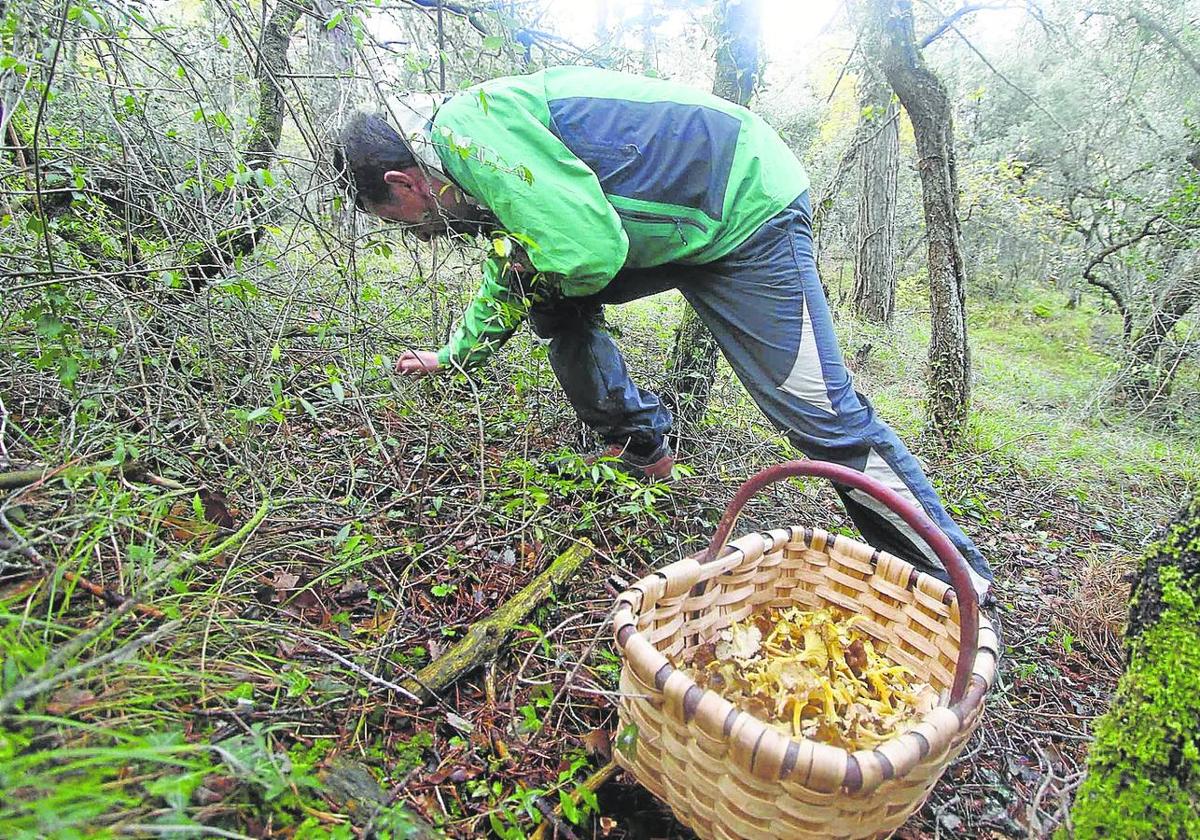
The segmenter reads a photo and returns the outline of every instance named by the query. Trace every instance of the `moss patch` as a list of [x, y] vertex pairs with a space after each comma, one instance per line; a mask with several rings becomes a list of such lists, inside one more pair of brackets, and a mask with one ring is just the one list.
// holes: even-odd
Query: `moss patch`
[[1142, 580], [1133, 597], [1128, 670], [1121, 680], [1110, 712], [1100, 720], [1088, 764], [1089, 775], [1078, 795], [1073, 814], [1076, 838], [1200, 838], [1200, 689], [1200, 525], [1200, 496], [1196, 497], [1169, 535], [1145, 555]]

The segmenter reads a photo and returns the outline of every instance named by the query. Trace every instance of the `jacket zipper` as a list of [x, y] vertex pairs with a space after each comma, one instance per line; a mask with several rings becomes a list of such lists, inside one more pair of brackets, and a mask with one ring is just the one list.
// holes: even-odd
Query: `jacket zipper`
[[614, 208], [619, 217], [631, 220], [652, 223], [673, 224], [684, 245], [688, 245], [683, 229], [685, 225], [694, 227], [702, 232], [706, 229], [704, 225], [690, 218], [657, 214], [643, 211]]

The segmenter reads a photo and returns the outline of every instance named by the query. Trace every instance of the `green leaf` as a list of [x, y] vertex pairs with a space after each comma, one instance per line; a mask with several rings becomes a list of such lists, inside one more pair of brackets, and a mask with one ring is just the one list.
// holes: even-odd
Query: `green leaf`
[[48, 339], [55, 339], [61, 336], [66, 329], [66, 325], [51, 313], [43, 313], [38, 319], [36, 327], [36, 331], [39, 336]]
[[560, 789], [559, 794], [560, 807], [564, 816], [573, 824], [578, 824], [580, 820], [581, 815], [572, 795], [565, 790]]
[[595, 792], [581, 785], [577, 789], [575, 794], [579, 801], [583, 803], [588, 813], [596, 813], [599, 809], [598, 797]]
[[66, 354], [61, 356], [58, 361], [58, 376], [62, 385], [68, 389], [73, 389], [76, 381], [79, 370], [79, 362], [78, 358], [72, 355]]
[[344, 389], [340, 381], [335, 379], [330, 382], [330, 387], [334, 397], [339, 403], [343, 403], [345, 400], [345, 394]]
[[502, 36], [494, 35], [484, 37], [483, 44], [484, 49], [491, 51], [499, 50], [504, 45], [504, 40]]
[[192, 793], [204, 778], [208, 771], [204, 770], [178, 775], [160, 777], [144, 784], [146, 791], [153, 796], [163, 799], [173, 809], [180, 811], [187, 807]]
[[615, 741], [615, 747], [623, 753], [631, 760], [636, 759], [638, 736], [638, 726], [634, 723], [630, 723], [623, 728], [618, 735]]
[[232, 689], [225, 692], [223, 696], [232, 700], [238, 700], [240, 699], [249, 700], [253, 698], [254, 690], [253, 685], [248, 682], [243, 682]]
[[270, 357], [272, 362], [279, 362], [281, 358], [281, 349], [277, 342], [272, 347], [270, 353]]
[[247, 416], [247, 422], [254, 422], [266, 416], [271, 411], [271, 407], [259, 407], [250, 412]]
[[327, 31], [335, 29], [343, 20], [345, 15], [344, 10], [338, 10], [326, 20], [324, 26]]
[[305, 412], [311, 416], [314, 420], [318, 419], [317, 411], [311, 403], [303, 397], [297, 397], [300, 403]]

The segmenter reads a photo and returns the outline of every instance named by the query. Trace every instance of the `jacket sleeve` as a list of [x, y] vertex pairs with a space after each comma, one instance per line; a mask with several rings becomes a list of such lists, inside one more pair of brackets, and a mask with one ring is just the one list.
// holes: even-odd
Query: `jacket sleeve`
[[[521, 243], [535, 272], [555, 278], [560, 291], [567, 296], [589, 295], [605, 287], [625, 263], [629, 242], [616, 212], [606, 198], [593, 171], [580, 160], [528, 109], [532, 106], [507, 89], [484, 86], [456, 96], [442, 107], [435, 120], [434, 137], [449, 174], [462, 188], [492, 211], [508, 234]], [[481, 363], [511, 335], [528, 311], [532, 298], [512, 288], [512, 272], [504, 270], [504, 259], [495, 253], [484, 265], [484, 280], [449, 343], [439, 353], [439, 358], [469, 367]]]
[[[444, 365], [452, 364], [468, 369], [479, 366], [506, 342], [524, 319], [537, 296], [534, 292], [525, 288], [516, 279], [508, 260], [494, 253], [484, 262], [482, 269], [483, 278], [479, 288], [446, 345], [438, 351], [438, 361]], [[542, 278], [534, 278], [534, 283], [543, 282]]]

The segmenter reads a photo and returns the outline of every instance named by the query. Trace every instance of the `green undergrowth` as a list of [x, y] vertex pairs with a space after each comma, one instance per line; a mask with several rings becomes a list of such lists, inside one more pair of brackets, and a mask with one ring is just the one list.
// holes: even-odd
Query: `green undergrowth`
[[[406, 837], [411, 824], [406, 798], [387, 793], [403, 780], [432, 774], [443, 760], [457, 762], [465, 786], [425, 817], [456, 836], [524, 837], [542, 817], [538, 801], [565, 796], [564, 814], [583, 825], [591, 816], [574, 791], [595, 763], [579, 756], [539, 774], [512, 758], [500, 760], [463, 734], [476, 710], [469, 703], [424, 718], [363, 673], [397, 682], [514, 591], [573, 536], [594, 536], [630, 579], [644, 573], [675, 500], [667, 485], [649, 486], [574, 453], [587, 444], [562, 422], [568, 407], [550, 386], [544, 348], [522, 333], [484, 379], [403, 380], [390, 373], [396, 345], [430, 346], [435, 337], [362, 328], [350, 345], [342, 337], [352, 316], [378, 324], [405, 323], [439, 294], [461, 299], [468, 289], [411, 283], [421, 298], [406, 300], [407, 283], [310, 286], [330, 309], [298, 333], [267, 332], [279, 290], [243, 276], [244, 300], [210, 289], [211, 318], [177, 319], [171, 337], [124, 341], [124, 322], [96, 311], [94, 296], [64, 293], [53, 316], [76, 334], [77, 375], [65, 380], [45, 361], [31, 314], [17, 313], [13, 344], [16, 386], [39, 400], [7, 399], [9, 451], [22, 462], [61, 468], [45, 485], [0, 498], [15, 533], [38, 549], [51, 573], [0, 573], [0, 838], [267, 836], [301, 838]], [[515, 707], [490, 725], [513, 750], [560, 711], [510, 680], [507, 659], [497, 679]], [[167, 422], [190, 429], [172, 438], [150, 434], [114, 410], [110, 393], [144, 377]], [[533, 614], [518, 643], [538, 647], [554, 670], [566, 655], [546, 633], [562, 621], [557, 595]], [[209, 550], [228, 530], [243, 527], [267, 495], [271, 504], [262, 526], [218, 554]], [[174, 491], [144, 481], [145, 466], [190, 488]], [[117, 601], [107, 604], [72, 579], [75, 574], [104, 586]], [[117, 614], [125, 594], [162, 615]], [[256, 335], [253, 351], [226, 351], [243, 345], [230, 326]], [[545, 691], [557, 676], [527, 667]], [[584, 603], [607, 604], [609, 595], [597, 586]], [[577, 583], [606, 574], [599, 560]], [[353, 797], [330, 798], [350, 780]]]
[[[968, 301], [973, 372], [972, 413], [963, 455], [996, 464], [1012, 464], [1033, 478], [1051, 483], [1066, 495], [1113, 511], [1116, 524], [1124, 517], [1167, 516], [1181, 489], [1200, 476], [1200, 430], [1185, 414], [1169, 425], [1152, 415], [1127, 411], [1113, 404], [1109, 390], [1118, 371], [1119, 317], [1100, 311], [1087, 296], [1076, 309], [1068, 308], [1066, 296], [1051, 288], [1039, 288], [1000, 300], [977, 295]], [[894, 326], [889, 329], [853, 318], [847, 307], [834, 314], [840, 343], [857, 388], [869, 398], [876, 410], [918, 453], [930, 442], [924, 440], [925, 368], [929, 338], [926, 291], [912, 283], [902, 285]], [[618, 326], [619, 340], [638, 382], [652, 389], [670, 379], [660, 362], [670, 349], [669, 336], [660, 335], [663, 322], [674, 323], [684, 301], [676, 294], [670, 293], [608, 310], [610, 319]], [[707, 422], [715, 429], [748, 427], [767, 440], [775, 435], [722, 360]], [[1191, 387], [1188, 370], [1175, 387], [1183, 392]]]
[[1048, 290], [1016, 301], [990, 302], [979, 309], [971, 325], [976, 378], [973, 426], [975, 449], [999, 451], [1016, 460], [1033, 473], [1069, 481], [1071, 489], [1085, 499], [1106, 485], [1119, 493], [1135, 491], [1177, 499], [1178, 488], [1200, 476], [1200, 442], [1195, 425], [1160, 426], [1153, 415], [1131, 413], [1114, 406], [1108, 392], [1119, 367], [1113, 357], [1120, 326], [1115, 316], [1093, 311], [1086, 298], [1079, 308], [1067, 309], [1063, 296]]
[[[564, 748], [541, 774], [488, 753], [488, 738], [458, 730], [471, 705], [441, 707], [418, 724], [385, 688], [301, 642], [314, 642], [373, 675], [400, 680], [523, 582], [515, 567], [533, 550], [527, 576], [567, 539], [586, 534], [598, 544], [596, 568], [536, 614], [512, 653], [536, 652], [519, 687], [510, 685], [512, 659], [496, 669], [497, 691], [512, 710], [491, 720], [497, 737], [512, 749], [565, 716], [549, 705], [573, 645], [598, 680], [611, 688], [617, 663], [602, 646], [549, 629], [611, 602], [602, 582], [612, 572], [630, 580], [696, 547], [720, 514], [719, 496], [760, 467], [791, 453], [722, 366], [696, 474], [653, 489], [575, 454], [592, 446], [549, 372], [545, 347], [523, 329], [480, 376], [407, 381], [390, 372], [403, 347], [437, 347], [474, 285], [468, 272], [443, 271], [435, 283], [378, 241], [364, 248], [354, 283], [278, 255], [294, 276], [281, 286], [274, 258], [210, 288], [204, 301], [177, 303], [171, 318], [105, 306], [102, 295], [68, 286], [25, 292], [8, 314], [15, 395], [7, 399], [9, 452], [21, 463], [64, 467], [55, 479], [4, 508], [12, 525], [44, 555], [54, 572], [1, 581], [0, 592], [0, 702], [8, 703], [0, 729], [0, 838], [140, 835], [201, 836], [208, 827], [236, 835], [350, 838], [370, 823], [378, 836], [404, 837], [408, 811], [385, 798], [363, 813], [329, 799], [329, 774], [350, 759], [378, 793], [441, 767], [467, 777], [431, 816], [458, 836], [520, 837], [541, 819], [537, 799], [568, 794], [592, 766], [568, 755], [581, 732], [554, 732]], [[1021, 300], [973, 309], [977, 381], [972, 446], [981, 456], [953, 473], [958, 487], [995, 461], [1009, 460], [1079, 491], [1131, 483], [1163, 495], [1196, 467], [1169, 436], [1131, 418], [1107, 429], [1081, 408], [1110, 370], [1094, 333], [1095, 313]], [[839, 316], [837, 327], [859, 383], [884, 417], [919, 448], [927, 326], [903, 311], [892, 333]], [[610, 310], [614, 331], [640, 385], [661, 389], [681, 299], [665, 295]], [[260, 529], [218, 556], [203, 554], [220, 534], [197, 486], [219, 493], [236, 530], [268, 495], [272, 510]], [[126, 614], [81, 589], [71, 572], [160, 609], [161, 620]], [[974, 490], [946, 499], [955, 514], [993, 523], [1003, 503]], [[173, 491], [121, 473], [134, 460], [190, 489]], [[297, 312], [288, 307], [295, 281], [314, 302]], [[145, 402], [162, 430], [136, 423]]]
[[[1160, 513], [1166, 513], [1183, 487], [1200, 475], [1200, 437], [1182, 422], [1173, 428], [1156, 425], [1154, 416], [1131, 414], [1114, 407], [1106, 395], [1118, 368], [1113, 356], [1120, 328], [1116, 316], [1097, 311], [1087, 299], [1076, 309], [1067, 308], [1065, 296], [1051, 289], [1034, 290], [1015, 299], [993, 300], [978, 296], [968, 301], [973, 371], [972, 412], [966, 450], [997, 462], [1013, 462], [1029, 475], [1052, 482], [1076, 498], [1103, 503], [1132, 496], [1146, 497]], [[867, 342], [872, 349], [856, 372], [856, 386], [868, 395], [880, 413], [906, 440], [917, 441], [923, 427], [923, 369], [930, 331], [926, 320], [898, 315], [894, 331], [888, 331], [843, 315], [837, 325], [848, 360]]]
[[[341, 697], [350, 704], [360, 690], [312, 661], [296, 660], [281, 653], [281, 626], [255, 616], [255, 593], [268, 566], [239, 558], [241, 530], [221, 543], [228, 551], [216, 553], [205, 546], [217, 537], [182, 533], [181, 508], [168, 503], [180, 494], [147, 488], [139, 493], [97, 471], [73, 485], [84, 504], [81, 519], [92, 522], [47, 557], [58, 571], [28, 586], [7, 591], [0, 600], [0, 783], [0, 837], [10, 839], [130, 836], [200, 837], [219, 826], [252, 828], [298, 838], [351, 838], [351, 821], [328, 813], [322, 776], [327, 749], [305, 721], [310, 708]], [[164, 615], [140, 617], [107, 609], [67, 574], [95, 574], [86, 559], [117, 544], [125, 558], [124, 579], [109, 582], [110, 590], [132, 592]], [[381, 837], [407, 837], [412, 823], [403, 808], [388, 806], [373, 814]], [[337, 634], [324, 633], [323, 642], [336, 646]], [[203, 521], [186, 523], [203, 531]]]

